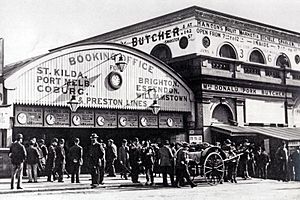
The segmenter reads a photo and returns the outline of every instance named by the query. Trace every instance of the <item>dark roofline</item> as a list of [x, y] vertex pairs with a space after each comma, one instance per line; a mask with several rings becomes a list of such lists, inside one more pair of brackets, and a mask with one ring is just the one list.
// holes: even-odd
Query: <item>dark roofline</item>
[[49, 54], [50, 53], [46, 53], [44, 54], [43, 54], [26, 59], [9, 64], [5, 65], [3, 69], [3, 74], [5, 80], [8, 76], [9, 76], [17, 71], [26, 65], [44, 56]]
[[[69, 46], [79, 43], [91, 42], [96, 41], [105, 41], [131, 34], [145, 30], [153, 28], [180, 20], [192, 17], [196, 17], [197, 12], [201, 11], [222, 16], [230, 19], [234, 19], [243, 22], [249, 23], [255, 25], [261, 26], [279, 31], [281, 31], [299, 36], [300, 34], [297, 32], [274, 26], [263, 23], [232, 15], [204, 8], [197, 6], [192, 6], [187, 8], [170, 13], [157, 17], [141, 22], [131, 25], [112, 31], [78, 41], [62, 46], [49, 50], [50, 52]], [[160, 19], [164, 18], [164, 20]]]

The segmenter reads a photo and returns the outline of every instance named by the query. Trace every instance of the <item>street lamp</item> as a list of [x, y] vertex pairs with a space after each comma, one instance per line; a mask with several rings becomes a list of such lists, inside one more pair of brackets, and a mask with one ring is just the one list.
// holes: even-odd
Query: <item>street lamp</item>
[[74, 95], [72, 95], [72, 97], [70, 101], [66, 103], [68, 104], [71, 111], [72, 112], [76, 112], [79, 106], [79, 102], [76, 100], [76, 96]]
[[156, 92], [155, 88], [152, 88], [148, 90], [148, 94], [150, 91], [154, 91], [154, 98], [153, 102], [149, 107], [154, 115], [157, 115], [160, 110], [160, 105], [158, 103]]
[[149, 107], [154, 115], [157, 115], [160, 110], [160, 106], [157, 102], [157, 99], [154, 99], [153, 101], [153, 105], [152, 103]]
[[124, 69], [127, 64], [123, 58], [123, 55], [121, 54], [120, 53], [118, 58], [115, 57], [115, 64], [120, 71], [121, 72], [123, 72]]

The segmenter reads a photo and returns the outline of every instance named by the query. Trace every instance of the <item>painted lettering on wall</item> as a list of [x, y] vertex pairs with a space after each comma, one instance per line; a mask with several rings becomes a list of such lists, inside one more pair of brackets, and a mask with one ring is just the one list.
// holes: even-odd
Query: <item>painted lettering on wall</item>
[[[245, 94], [254, 95], [258, 95], [274, 97], [284, 97], [286, 96], [286, 93], [284, 92], [272, 90], [258, 89], [252, 88], [248, 88], [237, 86], [232, 86], [213, 84], [202, 84], [202, 89], [208, 91], [225, 92], [234, 93]], [[292, 95], [289, 93], [287, 95], [289, 97]]]
[[[227, 40], [235, 41], [240, 42], [244, 42], [251, 43], [258, 46], [263, 47], [269, 48], [270, 47], [281, 49], [285, 47], [299, 48], [300, 47], [300, 43], [294, 43], [296, 42], [286, 40], [269, 35], [257, 33], [246, 30], [239, 29], [210, 22], [204, 21], [198, 21], [196, 32], [205, 35], [209, 35], [215, 37], [221, 37]], [[275, 44], [276, 45], [271, 45], [271, 44]]]
[[158, 79], [154, 78], [150, 78], [138, 77], [138, 83], [136, 86], [136, 94], [137, 98], [146, 99], [158, 99], [168, 101], [183, 101], [187, 102], [188, 101], [188, 97], [184, 95], [180, 95], [180, 90], [179, 88], [180, 86], [177, 81], [173, 80]]
[[169, 43], [178, 42], [180, 38], [180, 37], [185, 36], [189, 39], [191, 39], [193, 35], [192, 32], [193, 23], [192, 22], [188, 22], [188, 23], [181, 24], [177, 26], [171, 28], [165, 29], [161, 29], [156, 31], [150, 32], [146, 34], [129, 38], [129, 40], [125, 40], [121, 41], [120, 42], [125, 45], [130, 45], [133, 47], [142, 46], [148, 44], [159, 42], [160, 43]]
[[83, 72], [81, 72], [71, 70], [71, 71], [64, 69], [52, 69], [45, 67], [37, 67], [36, 70], [37, 77], [36, 75], [37, 88], [36, 88], [38, 92], [53, 93], [67, 94], [74, 95], [81, 95], [84, 93], [84, 89], [88, 87], [93, 87], [90, 83], [86, 76], [83, 75]]

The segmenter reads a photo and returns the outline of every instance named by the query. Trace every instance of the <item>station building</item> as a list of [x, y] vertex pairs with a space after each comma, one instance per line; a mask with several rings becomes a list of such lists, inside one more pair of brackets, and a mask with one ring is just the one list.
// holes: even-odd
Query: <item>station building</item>
[[[80, 137], [84, 146], [88, 144], [90, 132], [97, 132], [104, 141], [112, 137], [117, 144], [124, 138], [138, 137], [142, 139], [150, 139], [156, 142], [167, 139], [173, 142], [179, 141], [221, 143], [228, 138], [238, 143], [247, 138], [252, 142], [264, 146], [269, 153], [273, 154], [283, 140], [288, 142], [290, 151], [300, 144], [300, 34], [292, 31], [195, 6], [182, 10], [60, 47], [51, 50], [46, 54], [6, 66], [3, 70], [3, 100], [1, 109], [2, 125], [0, 141], [2, 156], [0, 162], [2, 172], [8, 167], [5, 154], [16, 133], [22, 132], [26, 138], [35, 137], [49, 140], [53, 137], [64, 137], [69, 143], [73, 137]], [[69, 107], [72, 101], [78, 103], [79, 107], [74, 113]], [[159, 113], [152, 112], [159, 107]]]

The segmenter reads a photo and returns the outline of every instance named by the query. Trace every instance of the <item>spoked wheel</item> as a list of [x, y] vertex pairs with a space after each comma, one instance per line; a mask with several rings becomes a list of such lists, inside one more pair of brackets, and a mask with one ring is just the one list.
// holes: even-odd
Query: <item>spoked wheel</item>
[[215, 152], [211, 152], [213, 153], [209, 153], [204, 162], [204, 175], [206, 182], [207, 182], [214, 185], [222, 182], [223, 180], [224, 172], [225, 168], [223, 159], [222, 158], [219, 153]]

